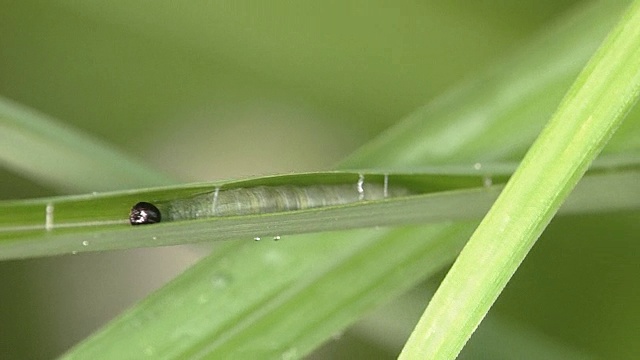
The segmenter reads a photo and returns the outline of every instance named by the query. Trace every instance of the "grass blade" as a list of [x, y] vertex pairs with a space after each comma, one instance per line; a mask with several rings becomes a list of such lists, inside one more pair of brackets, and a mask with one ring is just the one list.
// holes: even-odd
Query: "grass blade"
[[45, 115], [4, 98], [0, 98], [0, 164], [17, 172], [25, 174], [36, 181], [67, 192], [84, 192], [117, 190], [135, 187], [167, 185], [173, 183], [169, 178], [105, 144], [62, 125]]
[[[10, 259], [96, 251], [170, 245], [238, 239], [268, 238], [303, 233], [374, 227], [480, 219], [493, 203], [508, 178], [510, 166], [485, 164], [485, 169], [497, 169], [481, 175], [470, 166], [466, 174], [446, 172], [448, 167], [423, 174], [416, 172], [411, 174], [391, 173], [386, 177], [390, 183], [405, 184], [411, 195], [399, 197], [311, 209], [254, 215], [227, 216], [161, 223], [149, 226], [133, 227], [127, 222], [128, 209], [140, 200], [156, 200], [180, 198], [208, 191], [215, 187], [232, 188], [258, 186], [320, 184], [327, 181], [355, 182], [362, 173], [338, 172], [275, 176], [211, 185], [187, 185], [161, 188], [157, 190], [141, 190], [92, 195], [51, 198], [0, 203], [0, 259]], [[585, 180], [577, 189], [570, 204], [564, 209], [566, 213], [602, 212], [640, 208], [640, 199], [632, 195], [640, 191], [640, 158], [609, 158], [594, 165]], [[378, 174], [368, 173], [364, 178], [373, 182]], [[593, 198], [593, 194], [607, 193], [607, 198]], [[484, 185], [490, 172], [493, 186]], [[50, 209], [50, 223], [47, 224], [46, 209]]]
[[402, 359], [428, 358], [433, 359], [446, 359], [455, 358], [562, 203], [584, 173], [590, 162], [597, 156], [637, 99], [640, 86], [640, 1], [635, 1], [578, 78], [543, 132], [528, 152], [520, 166], [459, 256], [424, 313], [401, 354]]
[[[251, 243], [247, 247], [232, 242], [211, 256], [71, 350], [66, 358], [114, 358], [152, 356], [180, 359], [185, 354], [213, 357], [217, 356], [256, 357], [285, 356], [291, 358], [301, 357], [354, 321], [363, 313], [405, 291], [452, 261], [475, 227], [473, 222], [415, 227], [393, 230], [364, 230], [296, 237], [296, 241], [280, 241], [276, 250], [269, 246], [272, 242]], [[408, 123], [391, 131], [344, 162], [343, 168], [374, 168], [378, 166], [419, 166], [447, 161], [472, 163], [481, 159], [516, 159], [532, 139], [546, 114], [551, 114], [574, 76], [614, 22], [621, 9], [621, 2], [600, 1], [569, 18], [543, 38], [500, 66], [499, 70], [514, 75], [503, 81], [477, 81], [472, 88], [453, 92], [442, 101], [431, 104], [416, 113]], [[519, 89], [532, 89], [510, 99], [487, 118], [500, 117], [500, 121], [491, 123], [494, 129], [510, 129], [505, 133], [518, 137], [519, 142], [503, 147], [504, 133], [483, 127], [458, 142], [449, 141], [456, 130], [475, 120], [472, 114], [491, 109], [494, 99], [486, 94], [497, 93], [509, 94]], [[547, 77], [534, 88], [527, 86], [541, 69], [553, 67], [557, 76]], [[538, 62], [525, 62], [532, 54], [538, 54]], [[481, 77], [490, 80], [497, 70]], [[619, 143], [618, 151], [624, 151], [625, 143]]]

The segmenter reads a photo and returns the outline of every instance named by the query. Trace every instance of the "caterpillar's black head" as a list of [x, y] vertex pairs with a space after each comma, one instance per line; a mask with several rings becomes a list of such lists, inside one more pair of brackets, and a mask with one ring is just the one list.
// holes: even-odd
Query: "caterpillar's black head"
[[158, 208], [154, 205], [150, 203], [144, 202], [139, 202], [131, 209], [129, 218], [131, 225], [137, 225], [159, 223], [161, 220], [161, 214]]

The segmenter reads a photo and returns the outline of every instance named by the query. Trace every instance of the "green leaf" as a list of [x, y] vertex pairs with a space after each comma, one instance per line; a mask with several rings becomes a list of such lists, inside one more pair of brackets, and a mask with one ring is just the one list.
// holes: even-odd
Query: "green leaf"
[[34, 180], [67, 192], [109, 191], [144, 186], [158, 186], [174, 183], [169, 178], [109, 146], [78, 131], [72, 130], [45, 115], [4, 98], [0, 98], [0, 163], [5, 167], [24, 174]]
[[[197, 184], [167, 187], [155, 189], [16, 201], [0, 202], [0, 259], [9, 259], [108, 250], [238, 239], [271, 238], [284, 235], [358, 228], [468, 220], [481, 218], [495, 200], [514, 166], [507, 164], [486, 164], [478, 171], [472, 167], [435, 167], [425, 172], [376, 174], [368, 171], [315, 173], [275, 176], [211, 184]], [[186, 198], [218, 189], [250, 188], [256, 186], [298, 186], [343, 183], [355, 185], [362, 174], [365, 180], [364, 186], [387, 179], [390, 186], [410, 191], [406, 196], [294, 211], [286, 211], [256, 215], [222, 216], [180, 221], [164, 222], [150, 226], [132, 227], [128, 220], [128, 211], [132, 205], [142, 200], [154, 203]], [[579, 213], [640, 208], [640, 200], [632, 196], [638, 189], [637, 177], [640, 172], [640, 158], [610, 157], [594, 165], [587, 179], [577, 190], [572, 205], [566, 208], [566, 213]], [[594, 198], [593, 193], [602, 193], [613, 186], [614, 191], [608, 191], [606, 199]]]
[[[152, 356], [164, 358], [200, 357], [237, 358], [301, 357], [359, 318], [363, 313], [400, 294], [441, 269], [453, 260], [475, 227], [476, 221], [462, 223], [409, 227], [392, 230], [377, 229], [288, 237], [279, 242], [228, 243], [213, 254], [70, 351], [66, 358], [116, 358]], [[420, 110], [408, 120], [343, 162], [343, 168], [410, 167], [441, 163], [472, 163], [494, 159], [518, 159], [558, 103], [574, 77], [617, 18], [622, 5], [616, 2], [599, 1], [564, 19], [540, 38], [471, 83], [456, 89]], [[616, 150], [621, 153], [630, 147], [621, 139]]]
[[467, 244], [440, 286], [401, 353], [401, 359], [454, 359], [488, 311], [551, 219], [582, 176], [591, 162], [603, 148], [637, 100], [640, 89], [640, 1], [635, 1], [577, 79], [544, 131], [535, 142], [495, 203]]

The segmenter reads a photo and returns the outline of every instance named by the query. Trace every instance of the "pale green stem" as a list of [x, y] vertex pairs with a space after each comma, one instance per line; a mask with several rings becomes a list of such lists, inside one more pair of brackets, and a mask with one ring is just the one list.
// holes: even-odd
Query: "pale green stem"
[[494, 302], [562, 203], [622, 121], [626, 113], [636, 100], [640, 86], [640, 1], [635, 1], [579, 76], [545, 129], [530, 149], [521, 164], [454, 264], [434, 296], [400, 355], [400, 359], [450, 359], [455, 358]]

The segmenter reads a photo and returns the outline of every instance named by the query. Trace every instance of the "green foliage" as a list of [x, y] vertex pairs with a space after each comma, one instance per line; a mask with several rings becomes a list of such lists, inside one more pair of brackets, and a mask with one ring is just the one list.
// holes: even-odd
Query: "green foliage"
[[[346, 229], [478, 219], [484, 215], [498, 195], [515, 166], [485, 163], [482, 168], [441, 166], [410, 173], [387, 172], [383, 175], [367, 171], [315, 173], [275, 176], [211, 184], [195, 184], [87, 195], [0, 202], [0, 259], [7, 259], [133, 248], [277, 236]], [[183, 199], [219, 189], [249, 188], [259, 186], [295, 186], [341, 184], [351, 184], [354, 189], [360, 174], [366, 179], [365, 188], [374, 182], [382, 183], [385, 177], [392, 186], [408, 192], [404, 196], [308, 209], [264, 214], [206, 218], [174, 222], [163, 222], [157, 225], [134, 228], [130, 226], [126, 210], [142, 199], [156, 204], [177, 199]], [[570, 214], [622, 210], [638, 207], [637, 199], [632, 196], [637, 190], [635, 177], [640, 169], [640, 160], [634, 158], [610, 157], [595, 163], [583, 182], [576, 190], [563, 213]], [[616, 191], [609, 191], [606, 197], [595, 199], [593, 195], [613, 186]], [[474, 207], [464, 207], [471, 202]]]
[[[384, 126], [383, 117], [395, 119], [426, 97], [439, 93], [465, 71], [466, 81], [434, 99], [339, 163], [340, 174], [319, 172], [160, 188], [147, 187], [172, 183], [169, 178], [139, 165], [122, 153], [8, 100], [2, 103], [0, 154], [6, 167], [28, 180], [66, 191], [119, 190], [114, 192], [0, 203], [0, 257], [5, 259], [222, 240], [205, 259], [68, 351], [64, 358], [299, 358], [308, 354], [377, 307], [432, 278], [454, 261], [515, 166], [503, 164], [520, 160], [586, 62], [616, 22], [627, 2], [602, 1], [576, 7], [529, 42], [515, 31], [500, 31], [502, 15], [482, 17], [480, 8], [434, 1], [427, 6], [406, 3], [393, 10], [371, 2], [372, 16], [358, 21], [359, 6], [326, 5], [325, 11], [301, 9], [318, 17], [290, 13], [291, 5], [273, 4], [274, 17], [263, 16], [264, 8], [218, 8], [198, 2], [181, 8], [164, 1], [149, 9], [126, 2], [53, 4], [46, 13], [30, 2], [18, 2], [0, 16], [0, 30], [19, 28], [21, 18], [34, 19], [29, 31], [11, 32], [0, 40], [3, 50], [0, 93], [113, 140], [116, 144], [156, 165], [181, 150], [166, 134], [195, 128], [182, 139], [187, 155], [176, 162], [198, 161], [214, 168], [241, 149], [255, 148], [252, 156], [259, 157], [266, 143], [286, 147], [296, 138], [293, 125], [307, 120], [309, 112], [286, 124], [274, 142], [259, 124], [277, 128], [279, 121], [265, 105], [250, 127], [224, 132], [235, 120], [222, 110], [255, 97], [284, 102], [297, 99], [318, 107], [323, 127], [331, 129], [318, 158], [327, 161], [341, 136], [360, 143]], [[139, 200], [175, 198], [215, 187], [279, 183], [317, 183], [335, 175], [350, 179], [363, 172], [375, 175], [394, 173], [417, 191], [408, 197], [281, 214], [186, 221], [133, 228], [124, 223], [131, 205]], [[605, 232], [620, 248], [632, 247], [638, 206], [640, 128], [637, 108], [603, 151], [610, 155], [594, 165], [561, 209], [557, 227], [550, 227], [548, 245], [571, 239], [565, 249], [594, 247], [593, 255], [612, 248], [596, 248]], [[537, 286], [549, 288], [536, 297], [517, 278], [514, 291], [508, 287], [497, 310], [530, 324], [534, 332], [508, 322], [478, 329], [490, 347], [471, 344], [465, 358], [527, 357], [536, 348], [548, 358], [578, 357], [585, 352], [617, 358], [633, 358], [634, 336], [603, 335], [600, 328], [576, 325], [570, 333], [557, 328], [566, 315], [551, 298], [580, 284], [583, 277], [564, 282], [559, 292], [547, 281]], [[624, 71], [614, 68], [603, 77], [604, 96], [580, 109], [620, 109], [617, 91], [633, 71], [634, 55]], [[402, 322], [399, 343], [368, 341], [366, 347], [395, 357], [417, 318]], [[237, 143], [224, 143], [222, 148], [189, 148], [203, 134], [241, 134]], [[522, 265], [533, 280], [556, 266], [553, 249], [535, 254], [531, 256], [544, 266]], [[546, 162], [525, 161], [553, 181], [568, 160], [553, 156]], [[619, 287], [603, 284], [612, 303], [625, 305], [624, 294], [639, 292], [631, 281], [618, 280]], [[574, 152], [581, 157], [561, 192], [565, 194], [595, 153], [594, 149]], [[55, 224], [87, 224], [49, 231], [24, 227], [44, 226], [45, 208], [55, 204]], [[561, 201], [555, 199], [542, 216], [534, 216], [530, 239], [535, 239]], [[455, 354], [474, 326], [468, 325], [465, 332], [454, 329], [443, 334], [447, 340], [457, 344], [446, 351]], [[362, 357], [352, 336], [344, 336], [347, 350], [333, 357]], [[531, 9], [496, 3], [532, 22]], [[601, 326], [614, 324], [615, 314], [598, 307]], [[425, 25], [442, 28], [442, 38], [425, 40]], [[390, 333], [398, 316], [385, 316], [376, 326]], [[539, 190], [538, 182], [518, 188], [531, 200]], [[251, 241], [252, 237], [282, 235], [282, 241]], [[487, 269], [469, 266], [459, 276], [464, 277]], [[42, 58], [49, 68], [22, 61], [26, 58]], [[555, 343], [535, 334], [538, 329], [559, 338]], [[494, 56], [507, 46], [516, 48], [512, 56]], [[72, 102], [56, 86], [74, 88]], [[522, 312], [521, 303], [531, 308], [546, 301], [548, 307]], [[561, 263], [580, 265], [586, 253]], [[477, 320], [487, 311], [460, 312]], [[465, 51], [448, 53], [438, 41]], [[45, 33], [64, 40], [53, 47]], [[493, 63], [486, 72], [477, 70], [488, 58]], [[586, 136], [582, 140], [593, 145], [603, 141]], [[508, 336], [512, 346], [492, 340]], [[591, 226], [588, 232], [575, 232], [576, 226]], [[394, 48], [390, 58], [381, 57], [388, 47]], [[497, 297], [489, 290], [474, 297]], [[569, 128], [560, 139], [568, 139], [575, 131]], [[508, 202], [516, 210], [526, 201]], [[595, 280], [605, 272], [593, 271], [589, 276]], [[575, 324], [587, 316], [577, 311]], [[321, 234], [287, 235], [328, 230]], [[621, 324], [616, 330], [633, 334]], [[552, 5], [541, 13], [560, 10]], [[596, 128], [581, 133], [594, 135]]]
[[619, 126], [637, 99], [640, 92], [640, 1], [634, 2], [578, 77], [549, 123], [533, 145], [493, 206], [480, 224], [443, 281], [402, 352], [400, 359], [430, 358], [437, 359], [455, 358], [486, 314], [570, 192]]

